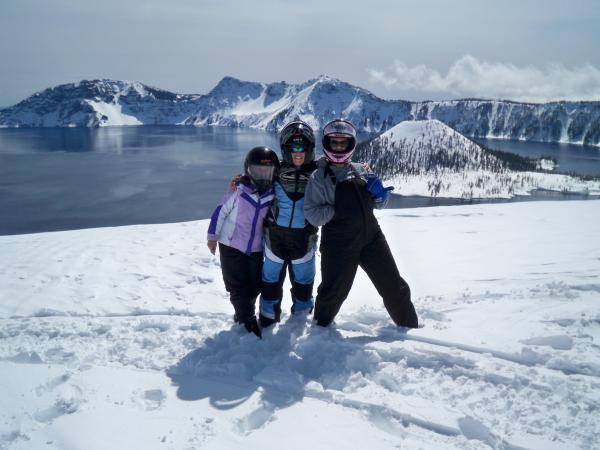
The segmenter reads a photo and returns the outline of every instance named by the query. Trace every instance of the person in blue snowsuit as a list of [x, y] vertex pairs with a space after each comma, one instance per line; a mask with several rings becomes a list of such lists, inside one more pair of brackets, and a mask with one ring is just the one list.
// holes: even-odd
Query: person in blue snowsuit
[[308, 223], [304, 215], [304, 193], [311, 174], [316, 169], [315, 156], [315, 140], [314, 133], [310, 126], [302, 121], [298, 120], [286, 124], [280, 134], [280, 143], [282, 158], [279, 174], [274, 183], [275, 198], [265, 222], [264, 237], [264, 260], [262, 272], [262, 283], [259, 320], [262, 327], [267, 327], [280, 320], [283, 291], [283, 284], [288, 270], [291, 282], [292, 314], [311, 314], [313, 307], [313, 286], [315, 274], [315, 255], [317, 239], [317, 228]]

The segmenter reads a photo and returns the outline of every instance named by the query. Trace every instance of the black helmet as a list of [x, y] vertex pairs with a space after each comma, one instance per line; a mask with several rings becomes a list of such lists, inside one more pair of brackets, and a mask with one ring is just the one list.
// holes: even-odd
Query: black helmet
[[304, 164], [314, 161], [315, 151], [315, 137], [312, 128], [306, 123], [300, 120], [294, 120], [283, 127], [280, 134], [280, 145], [283, 162], [293, 165], [292, 156], [293, 151], [305, 152], [305, 157]]
[[[344, 163], [349, 161], [356, 147], [357, 141], [356, 130], [353, 124], [346, 120], [340, 119], [336, 119], [326, 124], [323, 130], [323, 138], [322, 142], [325, 156], [328, 160], [334, 163]], [[331, 139], [335, 139], [346, 142], [344, 148], [333, 148], [331, 144]]]
[[277, 171], [279, 167], [279, 159], [274, 151], [267, 147], [259, 146], [250, 150], [246, 156], [244, 164], [244, 169], [245, 175], [249, 177], [260, 193], [265, 192], [270, 188], [277, 175]]

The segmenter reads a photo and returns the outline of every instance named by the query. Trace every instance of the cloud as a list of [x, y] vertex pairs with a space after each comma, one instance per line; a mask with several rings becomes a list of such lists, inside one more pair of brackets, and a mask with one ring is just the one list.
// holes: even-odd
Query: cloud
[[508, 99], [520, 101], [541, 102], [560, 100], [600, 100], [600, 69], [591, 65], [569, 68], [561, 64], [550, 64], [542, 68], [533, 66], [519, 67], [511, 64], [481, 61], [470, 55], [465, 55], [452, 64], [445, 75], [436, 70], [425, 65], [408, 66], [400, 61], [396, 61], [386, 69], [367, 69], [371, 82], [390, 88], [399, 88], [405, 91], [416, 91], [453, 97], [475, 97]]

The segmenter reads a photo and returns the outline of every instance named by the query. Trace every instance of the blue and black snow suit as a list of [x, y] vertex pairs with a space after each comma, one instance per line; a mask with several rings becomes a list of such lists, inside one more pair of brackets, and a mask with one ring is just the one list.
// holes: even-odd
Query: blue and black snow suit
[[315, 274], [315, 254], [317, 238], [317, 228], [307, 222], [304, 215], [304, 197], [305, 189], [311, 174], [317, 168], [314, 161], [298, 168], [285, 163], [281, 166], [278, 178], [274, 183], [275, 199], [265, 223], [265, 236], [264, 261], [262, 275], [262, 286], [260, 302], [260, 320], [264, 327], [280, 320], [283, 286], [287, 267], [292, 285], [291, 292], [293, 304], [292, 313], [309, 313], [314, 305], [312, 293]]

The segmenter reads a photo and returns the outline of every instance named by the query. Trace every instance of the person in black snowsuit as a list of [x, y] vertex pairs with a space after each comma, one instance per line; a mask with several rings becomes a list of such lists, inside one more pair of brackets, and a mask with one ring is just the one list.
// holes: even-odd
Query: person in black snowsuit
[[411, 299], [410, 287], [400, 275], [384, 235], [373, 213], [373, 208], [381, 208], [385, 206], [390, 188], [384, 188], [380, 179], [361, 164], [349, 162], [356, 145], [356, 130], [350, 122], [338, 119], [326, 125], [323, 130], [323, 144], [325, 159], [319, 161], [317, 170], [312, 174], [306, 189], [304, 207], [306, 219], [315, 227], [322, 226], [322, 234], [320, 247], [322, 281], [317, 291], [314, 318], [319, 326], [328, 326], [334, 319], [349, 293], [359, 265], [363, 268], [382, 297], [386, 309], [396, 325], [409, 328], [418, 328], [418, 318]]

